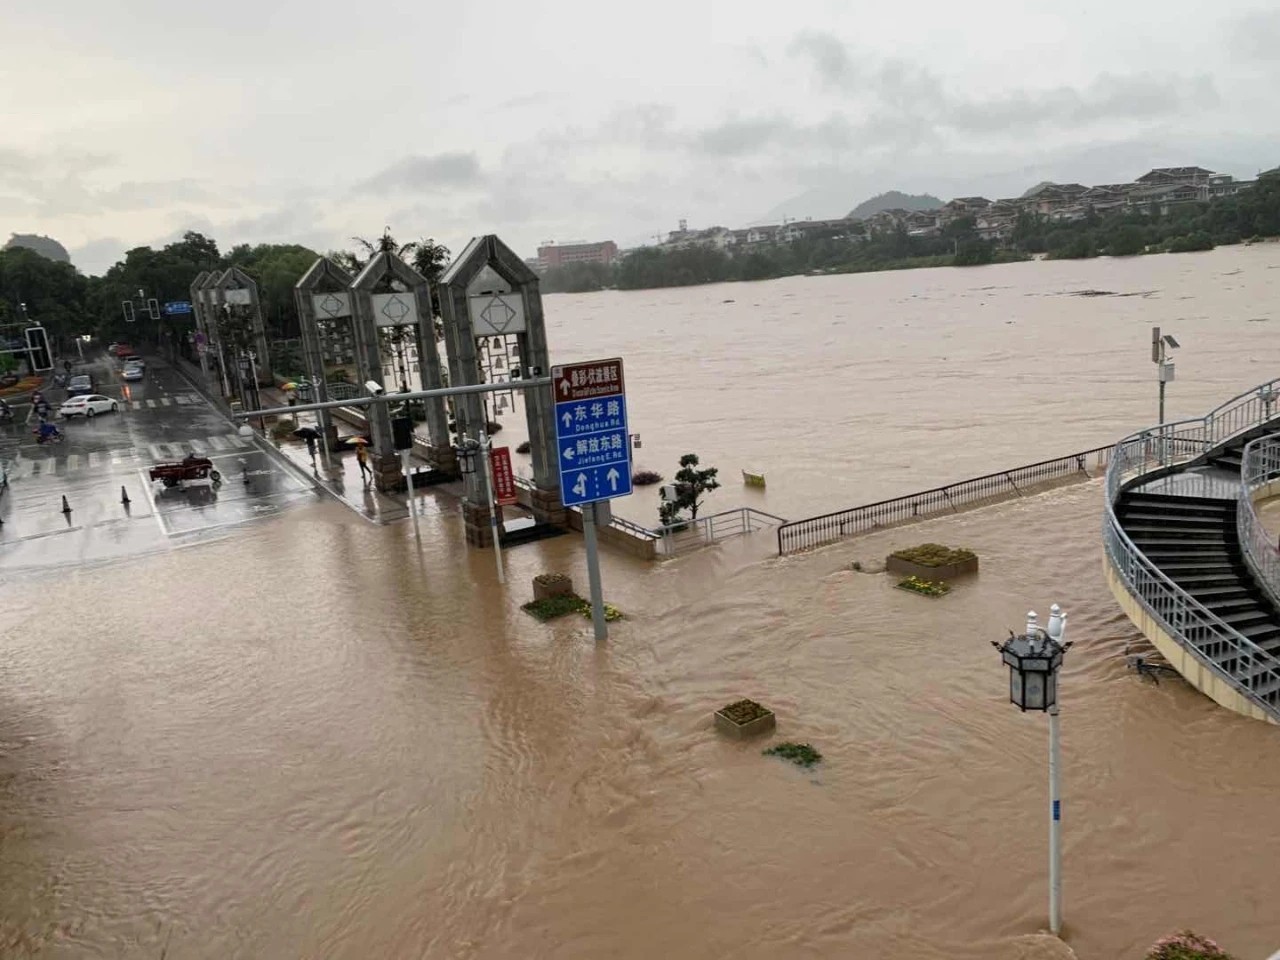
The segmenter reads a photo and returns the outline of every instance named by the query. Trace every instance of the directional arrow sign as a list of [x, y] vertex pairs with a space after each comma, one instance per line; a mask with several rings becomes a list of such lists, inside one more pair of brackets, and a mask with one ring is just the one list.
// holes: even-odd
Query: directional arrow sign
[[631, 494], [631, 467], [622, 360], [612, 359], [553, 367], [552, 374], [556, 403], [555, 417], [562, 501], [567, 506], [575, 506]]

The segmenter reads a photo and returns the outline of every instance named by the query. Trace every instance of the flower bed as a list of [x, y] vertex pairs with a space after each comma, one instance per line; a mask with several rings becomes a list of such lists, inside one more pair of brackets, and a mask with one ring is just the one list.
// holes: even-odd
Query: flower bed
[[897, 583], [897, 587], [912, 592], [931, 597], [938, 597], [943, 596], [950, 592], [951, 587], [947, 582], [939, 580], [927, 580], [914, 576], [909, 576]]
[[1231, 956], [1213, 941], [1189, 930], [1185, 930], [1173, 936], [1162, 938], [1151, 947], [1145, 956], [1145, 960], [1231, 960]]
[[772, 711], [749, 699], [742, 699], [717, 710], [713, 718], [716, 728], [732, 737], [740, 739], [773, 730], [776, 725], [775, 716]]
[[[563, 593], [528, 602], [522, 605], [523, 610], [541, 621], [546, 622], [576, 611], [589, 619], [593, 615], [590, 601], [572, 593]], [[610, 622], [621, 620], [624, 616], [619, 609], [605, 602], [604, 607], [605, 621]]]
[[978, 557], [973, 551], [961, 548], [953, 548], [933, 543], [926, 543], [913, 547], [895, 551], [886, 558], [886, 569], [891, 572], [932, 581], [945, 581], [965, 574], [978, 572]]
[[20, 380], [15, 384], [9, 387], [0, 388], [0, 396], [9, 397], [25, 394], [33, 391], [39, 389], [43, 382], [43, 377], [39, 376], [30, 376]]

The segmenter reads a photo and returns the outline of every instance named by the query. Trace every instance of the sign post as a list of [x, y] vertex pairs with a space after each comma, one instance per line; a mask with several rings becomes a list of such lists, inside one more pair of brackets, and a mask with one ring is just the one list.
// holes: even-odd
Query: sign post
[[484, 484], [486, 491], [486, 499], [489, 512], [498, 581], [501, 585], [506, 583], [501, 550], [501, 525], [499, 521], [499, 507], [495, 500], [495, 489], [494, 474], [491, 470], [492, 463], [491, 450], [491, 442], [484, 429], [479, 434], [480, 451], [483, 458]]
[[586, 547], [595, 640], [607, 639], [596, 535], [597, 503], [632, 493], [630, 449], [627, 421], [622, 359], [613, 358], [577, 364], [557, 366], [552, 368], [552, 387], [555, 400], [556, 436], [562, 501], [565, 507], [580, 506], [582, 510], [584, 539]]

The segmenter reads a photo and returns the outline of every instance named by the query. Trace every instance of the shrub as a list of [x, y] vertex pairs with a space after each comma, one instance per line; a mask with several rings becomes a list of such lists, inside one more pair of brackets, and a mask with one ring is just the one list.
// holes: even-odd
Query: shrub
[[1230, 960], [1230, 956], [1216, 943], [1189, 930], [1185, 930], [1172, 936], [1163, 938], [1152, 945], [1145, 956], [1145, 960]]
[[527, 440], [520, 443], [516, 448], [516, 453], [523, 454], [529, 454], [531, 451], [531, 442]]
[[976, 558], [976, 554], [970, 550], [962, 548], [952, 548], [934, 543], [926, 543], [913, 547], [894, 551], [892, 556], [924, 566], [938, 567], [968, 561]]
[[632, 478], [633, 485], [638, 486], [650, 485], [659, 483], [663, 480], [663, 476], [655, 471], [645, 470], [641, 470], [633, 473]]
[[491, 436], [501, 431], [502, 425], [496, 421], [487, 421], [486, 426], [487, 433]]
[[289, 437], [297, 427], [296, 420], [286, 418], [277, 420], [270, 428], [271, 436], [276, 439], [283, 439]]
[[901, 581], [896, 585], [900, 588], [921, 594], [926, 596], [935, 597], [943, 596], [950, 592], [951, 588], [949, 584], [944, 581], [930, 581], [921, 579], [914, 576], [910, 576]]
[[799, 766], [808, 768], [823, 760], [821, 753], [807, 743], [796, 743], [784, 742], [763, 750], [763, 755], [774, 755], [793, 762]]

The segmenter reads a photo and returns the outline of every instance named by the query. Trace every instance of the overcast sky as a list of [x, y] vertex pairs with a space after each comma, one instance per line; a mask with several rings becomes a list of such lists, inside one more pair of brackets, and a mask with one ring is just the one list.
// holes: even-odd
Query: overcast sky
[[100, 273], [132, 245], [164, 243], [193, 228], [213, 236], [224, 249], [240, 242], [298, 242], [326, 251], [389, 226], [400, 240], [430, 235], [459, 251], [471, 235], [494, 232], [528, 257], [543, 240], [607, 239], [635, 245], [677, 224], [744, 226], [766, 217], [839, 216], [870, 195], [892, 189], [940, 195], [1014, 196], [1040, 180], [1107, 182], [1131, 180], [1153, 165], [1200, 164], [1245, 178], [1280, 163], [1280, 6], [1272, 0], [1118, 0], [1065, 4], [1058, 0], [884, 3], [855, 0], [650, 0], [634, 4], [556, 0], [352, 4], [318, 0], [223, 0], [208, 4], [160, 0], [5, 0], [0, 35], [0, 232], [38, 232], [58, 238], [85, 272]]

